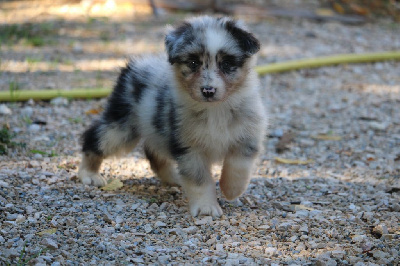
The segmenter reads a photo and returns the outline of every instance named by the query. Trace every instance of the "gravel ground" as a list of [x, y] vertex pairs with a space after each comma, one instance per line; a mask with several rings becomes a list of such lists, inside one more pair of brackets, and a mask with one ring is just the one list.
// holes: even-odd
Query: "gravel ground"
[[[215, 221], [210, 217], [191, 218], [185, 198], [178, 187], [163, 187], [154, 176], [139, 147], [125, 158], [106, 160], [101, 172], [113, 180], [122, 179], [122, 187], [112, 190], [103, 190], [79, 184], [76, 175], [79, 158], [79, 136], [104, 105], [105, 100], [72, 101], [58, 99], [48, 102], [7, 103], [0, 105], [0, 120], [13, 134], [14, 148], [10, 148], [7, 155], [0, 156], [0, 264], [16, 264], [20, 257], [34, 265], [143, 264], [200, 264], [251, 265], [258, 264], [281, 265], [398, 265], [400, 257], [400, 123], [400, 62], [381, 63], [318, 68], [265, 76], [262, 82], [271, 118], [271, 126], [265, 144], [265, 150], [247, 192], [235, 202], [228, 202], [218, 193], [224, 215]], [[400, 25], [384, 21], [358, 26], [349, 26], [336, 23], [323, 24], [302, 20], [275, 20], [250, 23], [250, 28], [261, 38], [263, 46], [259, 62], [266, 63], [296, 58], [338, 53], [376, 51], [400, 49]], [[2, 68], [1, 90], [7, 90], [9, 82], [16, 78], [29, 89], [45, 88], [50, 83], [65, 89], [78, 85], [74, 72], [49, 70], [21, 72], [14, 70], [10, 64]], [[117, 63], [105, 69], [94, 61], [94, 71], [75, 72], [80, 78], [87, 75], [87, 84], [93, 85], [100, 74], [109, 79], [100, 85], [111, 85], [118, 74], [111, 69], [125, 60], [122, 55], [113, 57]], [[54, 47], [35, 48], [22, 52], [14, 47], [2, 47], [2, 55], [9, 63], [33, 55], [54, 56]], [[162, 49], [161, 27], [166, 20], [145, 26], [153, 29], [142, 36], [142, 40], [154, 42], [154, 50]], [[79, 63], [78, 47], [64, 50], [72, 66]], [[94, 53], [89, 55], [99, 61], [103, 55]], [[217, 180], [220, 168], [214, 167]]]

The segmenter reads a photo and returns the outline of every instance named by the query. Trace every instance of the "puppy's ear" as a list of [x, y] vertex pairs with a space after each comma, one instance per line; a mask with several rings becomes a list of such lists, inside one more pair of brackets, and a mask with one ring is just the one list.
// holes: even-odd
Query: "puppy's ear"
[[238, 43], [239, 46], [242, 50], [247, 56], [250, 56], [256, 53], [260, 50], [260, 43], [258, 39], [251, 33], [246, 31], [244, 28], [240, 27], [236, 21], [231, 20], [227, 20], [225, 24], [226, 29], [235, 39]]
[[185, 44], [189, 44], [193, 41], [194, 37], [193, 32], [193, 28], [191, 24], [187, 22], [184, 22], [183, 24], [171, 30], [167, 34], [165, 38], [165, 44], [168, 55], [168, 59], [171, 64], [173, 64], [178, 61], [179, 52], [182, 52], [182, 50], [185, 46]]

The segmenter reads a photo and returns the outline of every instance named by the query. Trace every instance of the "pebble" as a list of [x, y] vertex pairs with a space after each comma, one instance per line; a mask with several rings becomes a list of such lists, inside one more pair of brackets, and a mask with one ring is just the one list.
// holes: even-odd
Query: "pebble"
[[270, 256], [274, 255], [277, 251], [277, 249], [273, 247], [268, 247], [264, 249], [264, 253], [269, 256]]
[[3, 104], [0, 104], [0, 115], [12, 115], [12, 112], [10, 108], [7, 108], [9, 107]]
[[194, 222], [195, 225], [203, 225], [212, 223], [213, 219], [212, 216], [204, 216], [204, 217], [200, 219], [196, 219]]
[[198, 231], [198, 227], [196, 226], [190, 226], [186, 228], [183, 228], [182, 231], [186, 232], [184, 233], [192, 234], [196, 233]]
[[155, 224], [156, 227], [165, 227], [168, 225], [166, 223], [159, 221], [158, 220]]
[[375, 122], [377, 121], [373, 121], [369, 123], [369, 127], [374, 130], [380, 131], [384, 131], [387, 130], [388, 126], [389, 125], [385, 123]]
[[24, 106], [26, 107], [22, 108], [20, 112], [21, 116], [31, 118], [32, 116], [34, 111], [32, 107], [30, 106]]
[[59, 97], [55, 97], [57, 98], [53, 98], [50, 102], [52, 105], [57, 106], [68, 106], [69, 104], [69, 102], [67, 98]]
[[37, 132], [41, 130], [41, 126], [37, 124], [31, 124], [30, 126], [29, 124], [28, 130], [32, 132]]
[[52, 239], [48, 238], [44, 238], [40, 243], [50, 249], [56, 250], [57, 248], [58, 250], [58, 246], [57, 242]]

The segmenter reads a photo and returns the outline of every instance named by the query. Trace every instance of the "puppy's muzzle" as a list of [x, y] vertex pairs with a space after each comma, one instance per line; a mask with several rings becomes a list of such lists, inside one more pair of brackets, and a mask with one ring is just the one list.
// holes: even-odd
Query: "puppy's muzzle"
[[206, 86], [201, 88], [202, 95], [206, 98], [210, 98], [214, 96], [216, 92], [216, 88], [208, 86]]

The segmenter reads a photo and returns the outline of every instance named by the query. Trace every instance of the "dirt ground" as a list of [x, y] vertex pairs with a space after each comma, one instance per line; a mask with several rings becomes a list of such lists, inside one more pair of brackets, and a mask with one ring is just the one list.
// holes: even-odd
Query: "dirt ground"
[[[162, 187], [145, 161], [140, 146], [123, 159], [108, 159], [101, 170], [117, 187], [102, 190], [80, 184], [75, 176], [80, 157], [79, 136], [104, 107], [105, 100], [75, 100], [59, 98], [51, 101], [37, 101], [0, 103], [0, 141], [5, 148], [0, 155], [0, 264], [71, 265], [159, 264], [290, 265], [397, 265], [400, 258], [400, 62], [389, 61], [372, 64], [342, 65], [274, 74], [260, 77], [271, 126], [265, 140], [265, 151], [255, 171], [249, 188], [241, 198], [229, 203], [218, 193], [224, 216], [214, 221], [211, 217], [192, 218], [188, 213], [186, 200], [179, 187]], [[164, 52], [163, 39], [166, 24], [173, 24], [194, 14], [183, 13], [166, 14], [158, 18], [150, 16], [151, 9], [144, 5], [121, 4], [116, 7], [98, 0], [89, 8], [84, 2], [46, 1], [2, 1], [0, 5], [0, 91], [94, 88], [109, 88], [113, 86], [119, 70], [130, 56]], [[400, 50], [400, 23], [382, 19], [358, 25], [285, 18], [258, 19], [242, 17], [262, 43], [258, 63], [262, 64], [334, 54]], [[307, 7], [314, 7], [316, 1], [303, 1]], [[214, 170], [217, 181], [220, 169], [217, 165]]]

